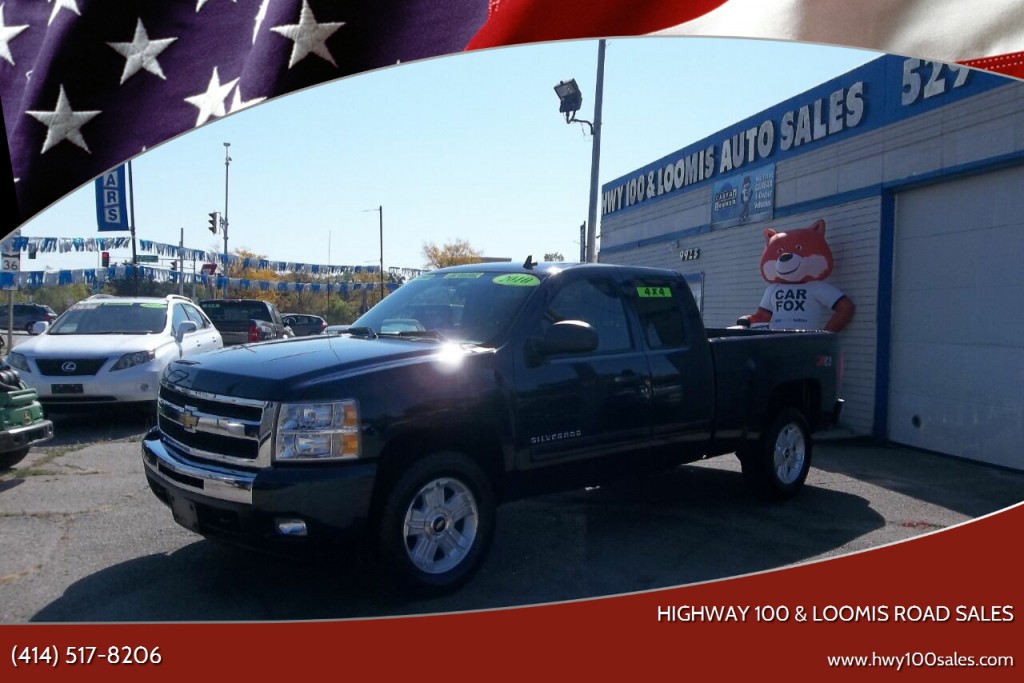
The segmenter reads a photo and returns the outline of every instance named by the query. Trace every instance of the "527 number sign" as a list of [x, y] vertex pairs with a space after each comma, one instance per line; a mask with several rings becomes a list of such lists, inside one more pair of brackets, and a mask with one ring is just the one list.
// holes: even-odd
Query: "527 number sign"
[[958, 88], [966, 84], [970, 71], [969, 67], [911, 58], [903, 62], [903, 87], [901, 97], [901, 104], [905, 106], [943, 94], [948, 90]]

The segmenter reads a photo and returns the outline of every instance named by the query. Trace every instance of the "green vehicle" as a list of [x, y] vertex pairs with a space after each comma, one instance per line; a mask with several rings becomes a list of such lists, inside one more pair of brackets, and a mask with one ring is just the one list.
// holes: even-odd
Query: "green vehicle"
[[0, 471], [11, 468], [27, 456], [31, 447], [50, 440], [53, 436], [53, 423], [45, 418], [35, 390], [26, 386], [15, 369], [0, 358]]

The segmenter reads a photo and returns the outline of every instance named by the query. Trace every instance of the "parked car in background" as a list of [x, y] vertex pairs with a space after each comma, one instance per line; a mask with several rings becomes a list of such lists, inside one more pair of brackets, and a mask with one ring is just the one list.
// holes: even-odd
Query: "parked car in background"
[[199, 305], [207, 315], [222, 335], [224, 345], [226, 346], [284, 338], [295, 336], [293, 331], [285, 323], [279, 310], [273, 303], [257, 299], [209, 299], [200, 301]]
[[0, 329], [20, 330], [31, 332], [34, 324], [40, 321], [53, 322], [58, 316], [50, 306], [34, 303], [20, 303], [14, 304], [13, 315], [13, 321], [8, 328], [10, 310], [7, 304], [0, 305]]
[[283, 322], [292, 329], [296, 336], [305, 336], [321, 334], [328, 326], [326, 320], [320, 316], [308, 314], [287, 313], [283, 314]]
[[51, 325], [39, 322], [40, 334], [19, 344], [7, 357], [8, 363], [18, 371], [23, 381], [37, 392], [42, 403], [47, 406], [69, 406], [89, 404], [137, 403], [155, 406], [160, 378], [165, 367], [174, 359], [195, 356], [224, 346], [220, 334], [200, 308], [185, 297], [173, 295], [162, 298], [97, 295], [77, 303], [66, 311]]

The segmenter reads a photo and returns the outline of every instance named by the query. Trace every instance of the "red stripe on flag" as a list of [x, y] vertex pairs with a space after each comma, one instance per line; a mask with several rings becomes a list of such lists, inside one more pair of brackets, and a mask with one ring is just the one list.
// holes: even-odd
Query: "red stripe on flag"
[[694, 19], [724, 4], [727, 0], [689, 0], [661, 1], [650, 3], [625, 3], [620, 0], [491, 0], [488, 19], [466, 48], [477, 49], [533, 42], [590, 37], [640, 35], [664, 29]]
[[1000, 73], [1009, 76], [1017, 78], [1024, 79], [1024, 52], [1016, 52], [1016, 53], [966, 60], [962, 62], [964, 65]]

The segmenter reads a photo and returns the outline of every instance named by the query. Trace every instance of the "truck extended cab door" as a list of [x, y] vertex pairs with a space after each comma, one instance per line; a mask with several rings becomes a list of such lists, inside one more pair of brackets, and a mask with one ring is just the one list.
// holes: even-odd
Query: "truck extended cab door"
[[648, 444], [652, 426], [649, 414], [651, 394], [647, 360], [635, 337], [619, 282], [611, 278], [591, 276], [567, 280], [550, 293], [531, 331], [531, 338], [540, 340], [549, 326], [562, 320], [583, 320], [597, 331], [599, 345], [593, 352], [533, 357], [528, 353], [520, 354], [516, 369], [516, 449], [528, 451], [529, 466], [630, 450]]
[[650, 412], [654, 445], [665, 445], [684, 450], [690, 445], [696, 453], [711, 437], [716, 400], [713, 362], [705, 330], [689, 287], [682, 278], [644, 276], [629, 282], [626, 288], [640, 324], [640, 337], [647, 350], [652, 388]]

